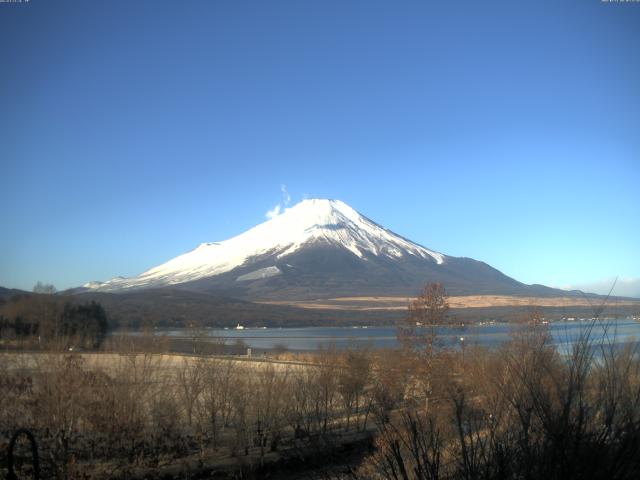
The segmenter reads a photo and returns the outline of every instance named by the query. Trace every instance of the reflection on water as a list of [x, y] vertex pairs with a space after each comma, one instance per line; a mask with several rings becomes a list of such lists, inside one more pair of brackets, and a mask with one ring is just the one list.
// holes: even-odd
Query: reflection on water
[[[231, 344], [239, 340], [256, 349], [269, 349], [283, 346], [291, 350], [313, 350], [325, 345], [334, 344], [338, 348], [365, 346], [376, 348], [397, 348], [396, 328], [392, 326], [378, 327], [369, 327], [317, 327], [265, 329], [261, 328], [229, 329], [206, 329], [205, 334], [212, 339], [224, 339], [225, 343]], [[511, 338], [511, 334], [517, 326], [509, 324], [486, 324], [461, 328], [438, 328], [439, 335], [445, 345], [452, 346], [460, 345], [462, 337], [465, 346], [477, 345], [487, 347], [495, 347]], [[592, 331], [591, 338], [597, 340], [606, 338], [610, 343], [626, 343], [640, 338], [640, 323], [632, 318], [597, 321]], [[588, 320], [583, 321], [577, 320], [554, 322], [549, 325], [555, 343], [563, 351], [582, 335], [592, 322]], [[177, 330], [157, 330], [156, 335], [166, 335], [178, 338], [189, 338], [193, 333], [187, 329]]]

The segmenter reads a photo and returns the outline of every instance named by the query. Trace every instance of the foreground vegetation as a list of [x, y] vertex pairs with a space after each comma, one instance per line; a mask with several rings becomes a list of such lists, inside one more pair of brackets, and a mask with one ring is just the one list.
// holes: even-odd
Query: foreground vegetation
[[[595, 341], [593, 330], [600, 320], [585, 325], [578, 340], [558, 352], [542, 317], [534, 310], [523, 321], [510, 342], [493, 351], [470, 347], [454, 350], [443, 349], [434, 326], [448, 321], [447, 295], [440, 285], [430, 285], [410, 306], [406, 321], [397, 328], [402, 347], [395, 351], [357, 349], [340, 351], [330, 348], [302, 356], [283, 355], [258, 361], [240, 357], [201, 354], [181, 355], [162, 353], [166, 345], [152, 338], [134, 343], [110, 343], [111, 353], [68, 353], [68, 341], [58, 343], [60, 350], [36, 353], [6, 352], [0, 361], [0, 471], [6, 473], [8, 439], [18, 428], [27, 428], [37, 440], [41, 478], [278, 478], [279, 473], [297, 471], [300, 478], [403, 479], [471, 479], [640, 478], [640, 352], [635, 344], [616, 345], [613, 323], [602, 340]], [[16, 460], [24, 474], [34, 467], [25, 443], [16, 444]]]
[[438, 367], [422, 378], [430, 378], [432, 391], [441, 394], [443, 400], [426, 408], [403, 408], [394, 419], [380, 424], [376, 453], [365, 463], [359, 474], [360, 478], [422, 479], [508, 479], [637, 478], [640, 473], [640, 363], [636, 344], [620, 349], [610, 342], [593, 343], [590, 339], [591, 327], [585, 328], [581, 340], [571, 347], [569, 357], [562, 357], [551, 344], [545, 326], [532, 324], [528, 326], [508, 344], [496, 351], [469, 351], [458, 359], [457, 373], [452, 375], [450, 369], [438, 372]]
[[9, 434], [19, 428], [27, 427], [39, 441], [42, 471], [56, 478], [128, 478], [145, 475], [176, 463], [190, 470], [220, 469], [231, 461], [230, 475], [259, 467], [270, 453], [281, 452], [294, 457], [304, 456], [307, 449], [328, 449], [348, 433], [356, 434], [372, 426], [371, 414], [376, 393], [367, 389], [371, 382], [371, 362], [365, 351], [342, 355], [327, 351], [315, 356], [316, 364], [247, 361], [203, 357], [150, 354], [119, 354], [11, 353], [1, 356], [0, 431], [6, 443]]

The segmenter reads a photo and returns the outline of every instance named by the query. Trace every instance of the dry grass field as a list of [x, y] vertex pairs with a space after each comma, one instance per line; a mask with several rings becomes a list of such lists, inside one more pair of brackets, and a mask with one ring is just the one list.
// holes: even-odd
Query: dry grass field
[[123, 478], [208, 478], [215, 471], [218, 478], [242, 478], [250, 472], [258, 477], [286, 462], [288, 470], [301, 461], [371, 438], [373, 419], [366, 420], [372, 408], [372, 399], [365, 404], [363, 390], [368, 383], [370, 365], [367, 357], [357, 356], [365, 361], [366, 373], [350, 374], [349, 363], [334, 352], [327, 352], [312, 362], [306, 357], [293, 361], [160, 353], [120, 352], [22, 352], [0, 352], [0, 478], [6, 478], [9, 435], [21, 428], [27, 428], [37, 440], [42, 478]]
[[[449, 297], [450, 308], [458, 309], [469, 308], [504, 307], [590, 307], [598, 304], [598, 300], [578, 297], [522, 297], [498, 295], [474, 295], [472, 296], [453, 296]], [[297, 301], [266, 301], [261, 303], [276, 305], [289, 305], [307, 309], [364, 311], [369, 310], [406, 310], [408, 305], [412, 298], [407, 297], [377, 296], [375, 297], [345, 297], [325, 299]], [[640, 301], [628, 300], [615, 300], [615, 306], [636, 306], [640, 309]]]

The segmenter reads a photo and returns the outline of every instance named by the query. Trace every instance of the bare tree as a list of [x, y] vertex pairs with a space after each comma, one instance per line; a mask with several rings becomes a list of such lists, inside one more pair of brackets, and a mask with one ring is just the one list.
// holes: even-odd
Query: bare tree
[[252, 379], [250, 375], [238, 375], [231, 393], [231, 401], [233, 405], [232, 417], [232, 421], [235, 437], [231, 447], [232, 454], [236, 456], [241, 448], [246, 457], [249, 453], [250, 433], [252, 422], [249, 399], [253, 390], [251, 383]]
[[347, 351], [343, 356], [343, 361], [338, 378], [338, 387], [346, 417], [346, 429], [349, 430], [351, 416], [355, 414], [355, 424], [356, 430], [359, 430], [359, 420], [360, 408], [365, 389], [371, 380], [371, 358], [370, 353], [366, 350], [359, 350], [353, 349]]
[[372, 388], [369, 393], [377, 419], [379, 424], [384, 424], [390, 421], [391, 412], [402, 404], [408, 388], [410, 374], [409, 365], [405, 358], [401, 355], [391, 355], [389, 351], [377, 356], [375, 367], [376, 372]]
[[448, 313], [449, 309], [448, 296], [444, 287], [441, 283], [427, 283], [417, 298], [410, 302], [407, 315], [403, 322], [398, 326], [397, 337], [406, 354], [413, 358], [413, 367], [422, 385], [425, 397], [425, 410], [428, 411], [429, 405], [429, 400], [432, 395], [432, 378], [434, 369], [435, 349], [438, 338], [438, 328], [448, 323]]
[[404, 348], [428, 359], [433, 358], [434, 349], [437, 338], [437, 328], [446, 324], [449, 307], [448, 296], [444, 287], [441, 283], [427, 283], [418, 297], [409, 303], [407, 316], [398, 328], [398, 339]]
[[418, 480], [436, 480], [440, 478], [447, 478], [442, 471], [442, 460], [444, 448], [442, 435], [433, 418], [416, 413], [406, 411], [401, 413], [397, 422], [391, 423], [385, 423], [381, 425], [379, 434], [375, 440], [376, 452], [363, 462], [354, 476], [363, 479]]
[[215, 359], [206, 363], [204, 372], [202, 398], [199, 411], [201, 422], [205, 428], [210, 434], [213, 446], [216, 449], [219, 443], [219, 438], [229, 424], [233, 410], [232, 393], [236, 380], [236, 362], [232, 360], [219, 360]]
[[41, 373], [39, 388], [35, 390], [34, 398], [35, 424], [49, 434], [43, 439], [48, 446], [48, 456], [58, 478], [69, 478], [72, 444], [77, 439], [82, 420], [82, 401], [86, 384], [86, 372], [81, 358], [73, 355], [62, 356], [56, 354], [37, 359], [46, 361], [38, 366]]
[[185, 413], [189, 427], [192, 426], [195, 408], [205, 386], [205, 370], [202, 359], [191, 359], [183, 356], [181, 364], [177, 369], [176, 376], [178, 387], [178, 395], [184, 408]]
[[257, 376], [255, 383], [252, 402], [253, 412], [252, 418], [255, 422], [255, 436], [254, 441], [260, 448], [261, 462], [264, 458], [265, 448], [268, 442], [272, 451], [277, 450], [283, 433], [284, 419], [284, 413], [286, 409], [286, 393], [289, 375], [289, 367], [279, 368], [273, 364], [269, 363], [256, 372]]
[[314, 399], [317, 388], [318, 369], [313, 367], [297, 369], [288, 383], [288, 395], [290, 400], [287, 405], [286, 414], [289, 424], [294, 433], [294, 438], [302, 438], [311, 432], [314, 419]]
[[33, 290], [33, 292], [36, 293], [43, 294], [47, 294], [51, 295], [56, 293], [57, 291], [56, 287], [54, 285], [50, 284], [43, 283], [39, 281], [34, 285]]
[[316, 406], [316, 417], [323, 433], [326, 433], [329, 425], [329, 418], [333, 410], [333, 406], [337, 392], [338, 382], [337, 383], [338, 360], [338, 356], [335, 345], [330, 345], [325, 348], [320, 348], [318, 352], [318, 357], [320, 365], [318, 371], [316, 396], [315, 400]]

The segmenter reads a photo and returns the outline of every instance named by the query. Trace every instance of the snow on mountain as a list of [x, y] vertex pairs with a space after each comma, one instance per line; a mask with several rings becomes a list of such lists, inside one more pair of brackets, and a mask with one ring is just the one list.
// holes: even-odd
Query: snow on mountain
[[248, 281], [267, 278], [279, 275], [283, 272], [276, 266], [269, 266], [271, 267], [262, 268], [249, 273], [238, 276], [236, 280], [237, 282]]
[[[203, 243], [193, 250], [132, 278], [115, 278], [106, 282], [91, 282], [83, 286], [88, 289], [102, 291], [115, 291], [127, 289], [173, 285], [219, 275], [249, 263], [254, 259], [268, 254], [280, 259], [297, 251], [308, 245], [320, 243], [341, 247], [364, 261], [371, 255], [396, 259], [412, 256], [430, 261], [437, 265], [445, 264], [447, 257], [402, 238], [365, 217], [343, 202], [337, 200], [309, 199], [301, 202], [269, 220], [235, 237], [221, 242]], [[274, 266], [239, 276], [237, 280], [242, 281], [279, 275], [281, 270]]]

